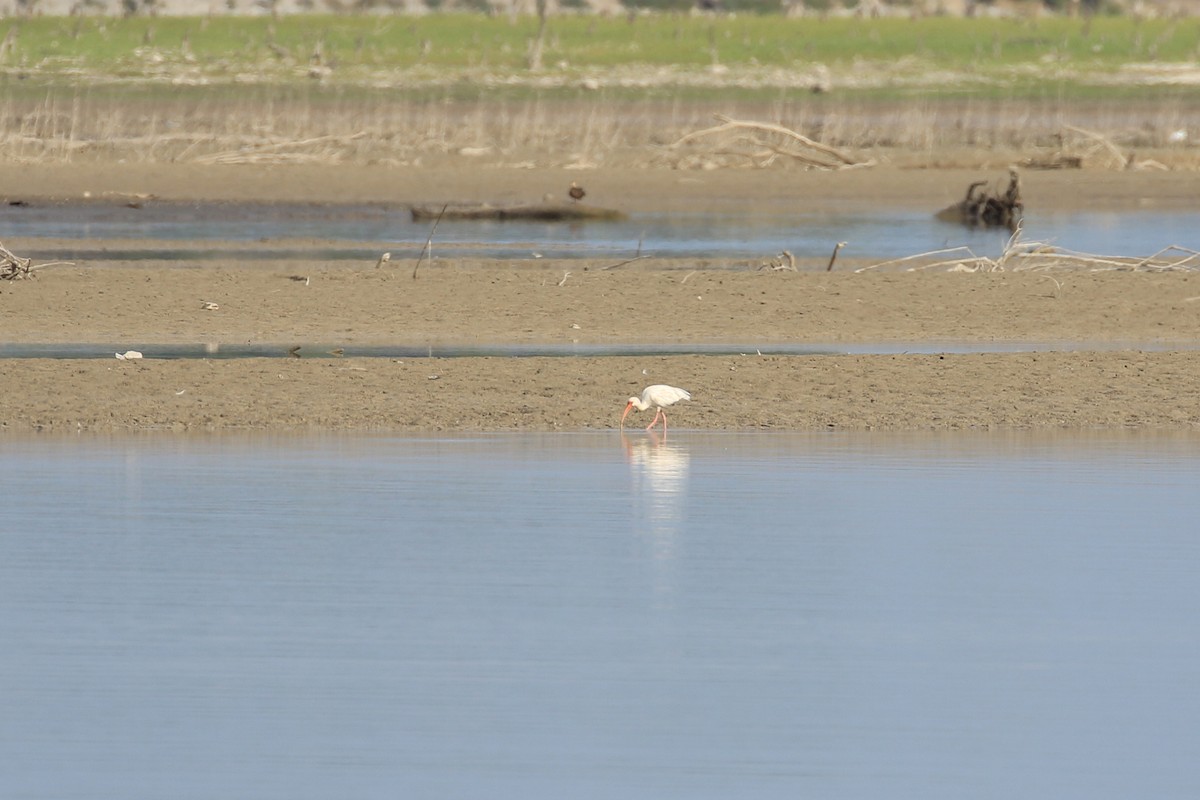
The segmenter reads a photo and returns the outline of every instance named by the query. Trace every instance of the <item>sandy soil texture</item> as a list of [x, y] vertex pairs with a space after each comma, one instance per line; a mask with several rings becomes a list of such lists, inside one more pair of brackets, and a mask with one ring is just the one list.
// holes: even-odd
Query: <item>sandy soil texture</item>
[[[787, 170], [677, 170], [662, 168], [622, 167], [579, 170], [488, 167], [460, 159], [439, 166], [409, 168], [356, 165], [200, 165], [192, 163], [0, 163], [0, 196], [4, 201], [48, 199], [121, 202], [131, 196], [177, 200], [336, 203], [386, 202], [408, 205], [434, 205], [446, 201], [531, 202], [551, 193], [562, 197], [572, 179], [587, 187], [589, 202], [632, 212], [652, 210], [706, 212], [819, 208], [842, 203], [913, 206], [934, 211], [961, 199], [968, 185], [977, 179], [1006, 184], [1009, 159], [984, 153], [975, 160], [992, 166], [978, 169], [937, 169], [888, 166], [832, 172]], [[1022, 176], [1027, 213], [1035, 214], [1042, 209], [1200, 208], [1195, 171], [1124, 170], [1026, 170]]]
[[[219, 260], [196, 265], [105, 262], [46, 268], [33, 279], [0, 283], [0, 343], [106, 343], [115, 349], [173, 343], [266, 344], [279, 347], [279, 358], [224, 360], [8, 359], [0, 376], [0, 428], [9, 432], [262, 429], [451, 430], [572, 430], [615, 427], [626, 397], [653, 382], [684, 386], [695, 399], [669, 412], [674, 428], [728, 429], [1194, 428], [1200, 421], [1200, 276], [1190, 272], [912, 273], [835, 271], [790, 273], [706, 268], [705, 263], [644, 263], [613, 269], [595, 261], [522, 264], [440, 261], [411, 279], [411, 264], [345, 266], [280, 264], [246, 266]], [[328, 170], [250, 170], [214, 175], [158, 166], [153, 170], [25, 168], [22, 175], [32, 198], [96, 198], [128, 192], [184, 199], [295, 199], [301, 187], [320, 183], [329, 202], [513, 199], [562, 178], [517, 171], [478, 175], [374, 175]], [[713, 203], [774, 203], [824, 190], [828, 196], [888, 203], [915, 196], [932, 207], [955, 198], [967, 175], [901, 171], [789, 177], [741, 173], [696, 176], [667, 172], [634, 177], [603, 173], [584, 176], [590, 191], [621, 191], [624, 178], [628, 207], [698, 208]], [[335, 349], [370, 344], [574, 344], [746, 343], [745, 355], [481, 358], [287, 358], [289, 347]], [[1085, 196], [1105, 207], [1200, 207], [1192, 182], [1173, 174], [1079, 173], [1030, 176], [1028, 202], [1071, 208]], [[923, 352], [888, 355], [757, 355], [752, 344], [906, 343]], [[985, 345], [1020, 342], [1068, 346], [1075, 352], [953, 354], [936, 351], [949, 342]], [[5, 241], [16, 252], [38, 243]]]
[[294, 345], [455, 345], [507, 343], [598, 344], [724, 343], [1023, 342], [1141, 347], [1200, 343], [1200, 276], [1189, 273], [1037, 273], [823, 273], [624, 268], [605, 271], [565, 262], [532, 269], [425, 267], [414, 281], [410, 265], [317, 268], [300, 276], [270, 268], [204, 267], [51, 268], [32, 280], [0, 284], [1, 337], [8, 342], [103, 342], [118, 346], [165, 343], [273, 344], [283, 353]]
[[[2, 383], [7, 401], [0, 422], [6, 431], [66, 431], [274, 429], [417, 430], [575, 430], [617, 427], [626, 396], [649, 383], [668, 382], [692, 389], [693, 401], [668, 410], [670, 428], [908, 430], [1019, 428], [1191, 428], [1200, 423], [1200, 352], [1125, 353], [762, 357], [754, 355], [681, 357], [380, 359], [194, 361], [20, 360], [6, 366]], [[633, 431], [650, 422], [649, 411], [628, 423]]]

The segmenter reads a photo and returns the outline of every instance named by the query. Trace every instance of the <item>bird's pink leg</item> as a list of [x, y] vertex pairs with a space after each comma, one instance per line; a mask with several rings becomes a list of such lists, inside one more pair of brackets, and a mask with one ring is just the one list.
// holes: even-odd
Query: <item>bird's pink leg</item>
[[657, 407], [655, 416], [651, 422], [646, 428], [647, 431], [651, 430], [658, 421], [659, 417], [662, 413], [662, 409]]

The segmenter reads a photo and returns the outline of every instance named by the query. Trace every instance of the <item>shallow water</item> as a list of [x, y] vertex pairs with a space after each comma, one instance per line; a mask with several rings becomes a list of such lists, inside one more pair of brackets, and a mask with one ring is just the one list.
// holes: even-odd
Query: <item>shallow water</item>
[[796, 435], [671, 433], [668, 441], [640, 432], [572, 435], [40, 438], [6, 440], [0, 454], [7, 492], [0, 514], [0, 674], [6, 697], [0, 721], [0, 796], [19, 798], [230, 798], [429, 797], [728, 798], [1195, 797], [1200, 788], [1200, 697], [1194, 689], [1199, 649], [1200, 438], [1139, 433], [1096, 435]]
[[131, 348], [149, 359], [329, 358], [342, 357], [409, 359], [414, 358], [539, 357], [604, 357], [702, 355], [749, 355], [936, 354], [1059, 352], [1104, 352], [1134, 349], [1142, 351], [1192, 351], [1200, 348], [1198, 342], [1144, 341], [1075, 341], [1067, 342], [993, 341], [971, 342], [934, 340], [915, 342], [817, 343], [759, 343], [747, 342], [728, 344], [696, 343], [672, 344], [560, 344], [428, 345], [402, 344], [342, 345], [330, 343], [276, 344], [168, 343], [24, 343], [0, 342], [0, 358], [111, 359]]
[[[529, 258], [621, 258], [641, 254], [662, 257], [727, 258], [768, 258], [786, 249], [800, 257], [829, 256], [838, 241], [847, 241], [842, 257], [890, 259], [943, 248], [964, 246], [981, 256], [998, 256], [1010, 236], [1007, 231], [974, 230], [936, 220], [930, 212], [899, 209], [836, 209], [734, 217], [714, 214], [641, 214], [624, 221], [571, 224], [532, 222], [442, 221], [435, 234], [438, 257]], [[67, 260], [134, 259], [206, 260], [211, 258], [352, 260], [374, 262], [385, 249], [396, 258], [418, 258], [432, 225], [413, 222], [406, 208], [375, 205], [336, 206], [229, 203], [205, 204], [152, 202], [139, 209], [97, 204], [0, 207], [0, 225], [9, 237], [76, 239], [87, 243], [99, 239], [264, 241], [279, 247], [247, 249], [153, 248], [126, 251], [60, 247], [39, 252], [38, 258]], [[1027, 218], [1022, 238], [1089, 253], [1145, 257], [1171, 244], [1200, 249], [1193, 212], [1127, 211], [1123, 212], [1040, 212]], [[361, 242], [364, 246], [310, 247], [313, 240]]]

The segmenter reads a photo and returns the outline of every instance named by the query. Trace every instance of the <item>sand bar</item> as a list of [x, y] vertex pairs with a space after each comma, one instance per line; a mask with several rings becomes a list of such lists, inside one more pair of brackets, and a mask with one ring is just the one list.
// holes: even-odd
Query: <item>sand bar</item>
[[[1013, 273], [853, 272], [850, 260], [833, 273], [755, 271], [703, 263], [636, 263], [612, 270], [595, 261], [520, 263], [439, 259], [411, 278], [412, 264], [239, 263], [217, 259], [196, 264], [105, 261], [44, 269], [34, 279], [0, 283], [0, 343], [104, 343], [119, 349], [148, 344], [267, 344], [280, 347], [279, 358], [228, 360], [9, 359], [2, 362], [0, 428], [6, 431], [264, 430], [577, 430], [615, 427], [625, 397], [652, 382], [686, 386], [696, 398], [670, 415], [676, 427], [717, 430], [767, 429], [1160, 428], [1193, 429], [1200, 421], [1200, 276], [1190, 272], [1099, 272]], [[535, 192], [543, 178], [524, 171], [445, 175], [325, 170], [118, 169], [102, 165], [88, 169], [23, 168], [35, 202], [130, 192], [197, 200], [294, 198], [319, 180], [331, 202], [504, 201]], [[933, 208], [956, 191], [964, 176], [956, 172], [882, 170], [873, 176], [646, 173], [629, 195], [631, 208], [655, 204], [696, 209], [714, 204], [798, 202], [821, 186], [846, 202], [899, 202], [907, 193]], [[807, 355], [644, 356], [589, 358], [341, 358], [335, 350], [354, 345], [519, 344], [572, 345], [700, 343], [851, 345], [913, 344], [915, 353]], [[1200, 203], [1179, 174], [1080, 174], [1095, 203], [1112, 208], [1190, 208]], [[1079, 204], [1082, 191], [1058, 175], [1029, 177], [1029, 196], [1056, 208]], [[1060, 352], [939, 352], [965, 343], [984, 351], [1033, 342]], [[600, 171], [586, 177], [590, 193], [619, 189], [624, 175]], [[327, 346], [327, 358], [286, 358], [288, 347]], [[713, 194], [679, 190], [682, 179], [713, 187]], [[15, 251], [40, 243], [5, 241]], [[803, 254], [814, 265], [825, 254]]]

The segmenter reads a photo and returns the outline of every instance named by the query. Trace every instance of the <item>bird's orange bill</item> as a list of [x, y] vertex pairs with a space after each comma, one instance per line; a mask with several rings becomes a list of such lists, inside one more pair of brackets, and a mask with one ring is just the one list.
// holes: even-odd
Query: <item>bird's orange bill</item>
[[625, 419], [630, 411], [633, 407], [633, 402], [628, 402], [622, 415], [621, 420], [621, 426], [622, 428]]

